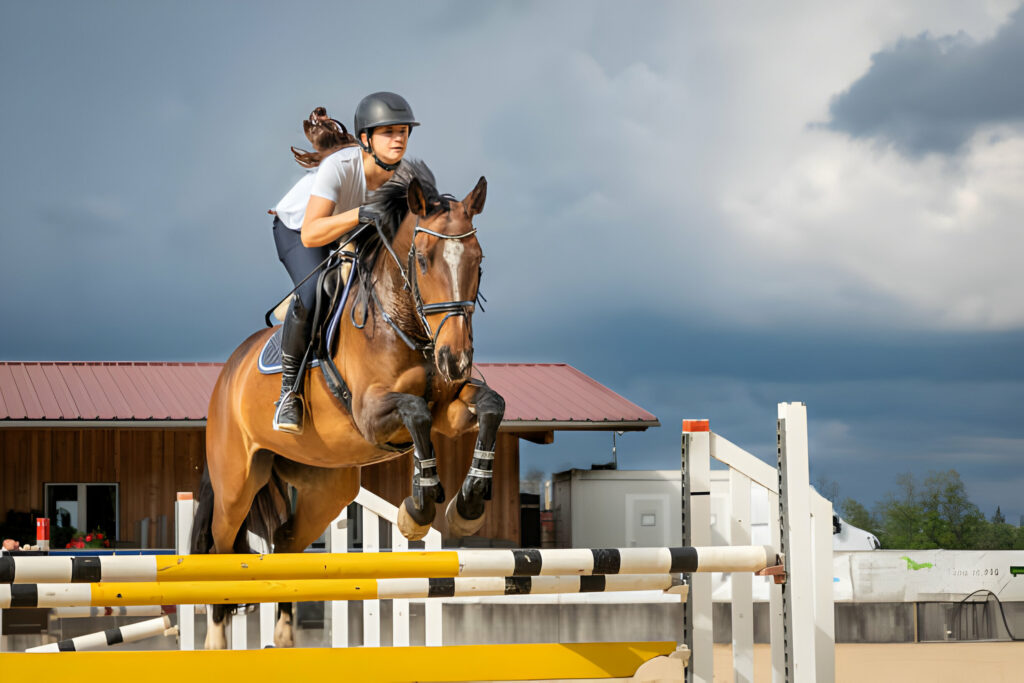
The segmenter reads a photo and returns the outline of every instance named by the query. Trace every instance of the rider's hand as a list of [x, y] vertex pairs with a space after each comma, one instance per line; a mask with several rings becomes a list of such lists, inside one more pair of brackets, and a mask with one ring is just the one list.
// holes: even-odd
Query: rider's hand
[[368, 205], [364, 205], [359, 208], [358, 217], [359, 224], [376, 224], [380, 216], [378, 211], [372, 206]]

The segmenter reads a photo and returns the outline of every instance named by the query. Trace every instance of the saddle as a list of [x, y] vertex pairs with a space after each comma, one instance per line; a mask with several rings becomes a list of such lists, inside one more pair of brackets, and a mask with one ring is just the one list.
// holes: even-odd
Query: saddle
[[[351, 392], [331, 359], [340, 320], [357, 266], [357, 255], [352, 252], [343, 252], [343, 256], [332, 260], [318, 276], [316, 303], [313, 314], [312, 353], [307, 354], [306, 367], [300, 368], [300, 376], [309, 368], [319, 367], [328, 386], [349, 413], [351, 413]], [[277, 374], [282, 371], [281, 352], [282, 327], [278, 327], [264, 345], [258, 357], [258, 371], [263, 374]]]

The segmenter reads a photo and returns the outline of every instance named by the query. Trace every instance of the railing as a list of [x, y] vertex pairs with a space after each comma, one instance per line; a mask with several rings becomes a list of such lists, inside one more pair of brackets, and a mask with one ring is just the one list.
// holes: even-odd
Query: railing
[[[390, 532], [390, 551], [409, 550], [409, 542], [399, 531], [397, 525], [397, 508], [382, 498], [361, 488], [353, 504], [360, 510], [361, 552], [382, 552], [380, 533], [381, 521]], [[350, 647], [349, 621], [349, 601], [329, 601], [324, 608], [324, 622], [327, 644], [333, 647]], [[179, 493], [176, 505], [176, 545], [178, 554], [189, 554], [194, 504], [192, 493]], [[380, 599], [360, 601], [362, 612], [362, 646], [381, 646], [383, 640]], [[390, 640], [393, 646], [410, 646], [410, 599], [396, 599], [392, 601], [392, 625]], [[441, 646], [443, 640], [441, 603], [436, 600], [424, 600], [424, 645]], [[326, 551], [340, 553], [349, 552], [350, 521], [347, 508], [329, 525], [326, 535]], [[180, 650], [197, 650], [194, 624], [196, 605], [178, 606]], [[273, 646], [277, 604], [263, 603], [258, 606], [260, 647]], [[240, 612], [231, 619], [230, 644], [231, 649], [247, 649], [248, 631], [246, 615]], [[432, 528], [422, 542], [425, 550], [441, 550], [441, 533]], [[269, 551], [262, 539], [250, 534], [249, 541], [251, 547], [260, 552]], [[207, 628], [213, 616], [207, 613]]]

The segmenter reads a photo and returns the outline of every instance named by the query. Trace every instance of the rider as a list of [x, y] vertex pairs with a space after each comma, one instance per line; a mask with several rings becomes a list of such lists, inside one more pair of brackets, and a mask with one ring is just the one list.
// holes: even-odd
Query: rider
[[[296, 161], [307, 170], [303, 175], [269, 213], [275, 216], [273, 223], [273, 233], [278, 255], [296, 286], [330, 253], [327, 247], [315, 249], [306, 248], [301, 244], [300, 231], [318, 166], [323, 159], [345, 147], [355, 147], [358, 143], [341, 123], [329, 117], [324, 107], [316, 107], [303, 123], [304, 132], [314, 148], [315, 152], [309, 152], [293, 147], [291, 149]], [[311, 302], [315, 293], [316, 277], [311, 277], [298, 290], [301, 299], [305, 302]]]
[[[327, 256], [330, 244], [361, 223], [370, 222], [371, 216], [361, 214], [360, 208], [369, 192], [377, 189], [391, 178], [404, 156], [412, 127], [419, 125], [405, 99], [392, 92], [376, 92], [362, 99], [355, 110], [354, 125], [358, 146], [344, 146], [320, 160], [299, 227], [300, 245], [296, 242], [288, 252], [291, 261], [301, 260], [302, 266], [292, 273], [293, 281], [298, 282]], [[312, 324], [311, 311], [315, 303], [316, 279], [314, 275], [292, 298], [283, 325], [281, 338], [282, 358], [282, 389], [273, 423], [273, 429], [298, 434], [303, 431], [303, 406], [301, 387], [294, 387], [301, 362], [309, 342]], [[291, 252], [298, 252], [301, 256], [290, 256]]]

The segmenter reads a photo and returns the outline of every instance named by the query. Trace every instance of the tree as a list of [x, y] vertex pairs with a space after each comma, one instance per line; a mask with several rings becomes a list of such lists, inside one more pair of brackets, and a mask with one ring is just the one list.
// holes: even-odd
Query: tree
[[830, 501], [835, 507], [838, 503], [839, 499], [839, 486], [838, 482], [829, 479], [823, 476], [818, 476], [815, 480], [814, 486], [821, 496]]
[[1006, 522], [1005, 516], [1001, 513], [1001, 509], [998, 505], [996, 510], [992, 517], [991, 522], [994, 524], [1005, 524]]
[[1005, 517], [1001, 512], [1001, 508], [997, 505], [997, 509], [986, 526], [986, 532], [983, 547], [987, 549], [1014, 549], [1016, 538], [1018, 534], [1018, 529], [1005, 522]]
[[883, 547], [909, 549], [974, 549], [995, 547], [991, 544], [1013, 542], [1001, 535], [998, 539], [992, 537], [989, 524], [976, 505], [968, 499], [965, 486], [955, 469], [942, 472], [930, 472], [921, 486], [909, 472], [896, 477], [898, 491], [887, 493], [876, 509], [881, 528], [880, 539]]
[[880, 521], [879, 539], [883, 548], [914, 549], [933, 547], [938, 546], [928, 545], [922, 537], [923, 511], [917, 484], [910, 472], [896, 476], [897, 492], [888, 492], [877, 505], [876, 513]]
[[839, 507], [842, 516], [845, 521], [854, 526], [877, 535], [881, 529], [877, 519], [868, 511], [868, 509], [852, 498], [846, 498]]
[[535, 467], [531, 467], [527, 471], [525, 475], [520, 478], [520, 493], [540, 494], [545, 472]]
[[950, 549], [972, 549], [984, 546], [987, 522], [977, 506], [968, 499], [965, 486], [956, 470], [949, 470], [945, 472], [932, 472], [926, 477], [923, 500], [925, 507], [925, 532], [929, 539], [935, 543], [935, 547]]

